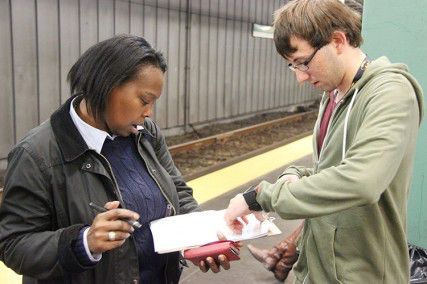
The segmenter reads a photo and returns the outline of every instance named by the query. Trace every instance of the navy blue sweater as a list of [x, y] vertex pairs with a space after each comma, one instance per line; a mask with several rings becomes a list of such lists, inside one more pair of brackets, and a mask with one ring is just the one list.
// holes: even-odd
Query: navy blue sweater
[[143, 226], [135, 230], [133, 234], [138, 252], [141, 283], [162, 283], [165, 281], [164, 276], [164, 271], [167, 257], [164, 253], [160, 255], [154, 252], [154, 247], [153, 240], [149, 224], [151, 221], [165, 217], [167, 208], [167, 202], [156, 183], [148, 172], [145, 163], [140, 157], [137, 152], [137, 148], [133, 137], [116, 137], [113, 141], [107, 138], [102, 149], [101, 153], [107, 158], [111, 165], [124, 201], [126, 208], [136, 212], [141, 216], [139, 221]]

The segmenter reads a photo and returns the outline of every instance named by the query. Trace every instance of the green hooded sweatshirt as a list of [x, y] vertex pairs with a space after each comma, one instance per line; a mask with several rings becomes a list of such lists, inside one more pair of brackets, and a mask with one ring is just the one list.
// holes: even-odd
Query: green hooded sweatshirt
[[368, 65], [362, 77], [351, 88], [341, 102], [336, 106], [321, 150], [317, 148], [316, 138], [319, 131], [320, 121], [329, 99], [327, 95], [323, 96], [313, 136], [313, 168], [290, 166], [282, 175], [295, 174], [301, 177], [297, 182], [289, 183], [280, 178], [273, 184], [264, 181], [259, 184], [261, 191], [257, 196], [257, 200], [266, 211], [276, 211], [283, 219], [306, 219], [303, 233], [299, 240], [300, 257], [294, 268], [297, 283], [388, 283], [409, 283], [409, 263], [406, 234], [407, 204], [418, 130], [423, 114], [423, 100], [421, 87], [409, 73], [407, 67], [402, 64], [392, 64], [386, 57], [381, 57]]

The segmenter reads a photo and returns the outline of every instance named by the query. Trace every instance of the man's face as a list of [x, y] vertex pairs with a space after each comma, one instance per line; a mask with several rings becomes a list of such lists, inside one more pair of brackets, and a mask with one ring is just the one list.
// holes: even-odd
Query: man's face
[[[343, 77], [343, 67], [340, 63], [332, 43], [326, 45], [318, 49], [314, 48], [306, 41], [296, 37], [292, 37], [290, 42], [292, 46], [298, 49], [286, 60], [294, 66], [296, 78], [299, 83], [307, 82], [311, 84], [316, 88], [323, 90], [330, 91], [334, 90], [340, 83]], [[307, 70], [303, 71], [300, 69], [306, 69], [308, 66]], [[301, 65], [306, 65], [307, 67], [305, 67]]]
[[136, 126], [143, 124], [145, 118], [151, 116], [153, 111], [154, 103], [161, 96], [164, 80], [164, 74], [159, 68], [152, 66], [146, 66], [140, 70], [136, 79], [126, 83], [113, 89], [108, 100], [104, 117], [104, 122], [107, 128], [111, 133], [122, 136], [127, 136], [133, 133], [138, 133]]

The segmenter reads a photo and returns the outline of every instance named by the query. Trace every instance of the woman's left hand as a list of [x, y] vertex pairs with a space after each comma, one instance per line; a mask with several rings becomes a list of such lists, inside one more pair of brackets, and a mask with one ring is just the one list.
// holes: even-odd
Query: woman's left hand
[[[217, 260], [211, 257], [207, 257], [206, 260], [200, 262], [198, 266], [201, 271], [206, 273], [210, 270], [214, 273], [218, 273], [221, 269], [221, 267], [226, 270], [230, 270], [230, 262], [226, 256], [221, 254], [222, 255], [219, 255]], [[225, 236], [220, 232], [218, 232], [218, 238], [221, 242], [222, 241], [226, 240]], [[242, 247], [242, 242], [235, 242], [234, 245], [238, 248]]]
[[199, 269], [203, 272], [205, 272], [209, 271], [209, 268], [213, 273], [217, 273], [219, 272], [221, 267], [226, 270], [230, 270], [230, 262], [225, 255], [220, 255], [219, 254], [217, 262], [214, 258], [210, 257], [209, 257], [204, 261], [200, 261], [199, 265]]

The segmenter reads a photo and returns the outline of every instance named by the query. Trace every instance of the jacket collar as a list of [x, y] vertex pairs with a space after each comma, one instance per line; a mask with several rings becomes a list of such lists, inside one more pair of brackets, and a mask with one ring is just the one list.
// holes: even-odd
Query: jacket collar
[[[71, 103], [78, 95], [74, 95], [67, 100], [63, 105], [52, 114], [50, 119], [53, 131], [65, 160], [68, 162], [73, 160], [77, 158], [81, 155], [90, 150], [87, 144], [84, 139], [81, 135], [73, 121], [69, 112]], [[140, 130], [138, 136], [134, 138], [136, 142], [143, 138], [147, 139], [152, 146], [154, 143], [154, 137], [145, 127]]]
[[73, 96], [67, 100], [59, 109], [54, 112], [50, 118], [53, 132], [58, 142], [58, 144], [63, 154], [64, 158], [67, 162], [71, 161], [77, 158], [89, 149], [82, 136], [81, 136], [72, 119], [69, 112], [71, 103], [76, 96]]

